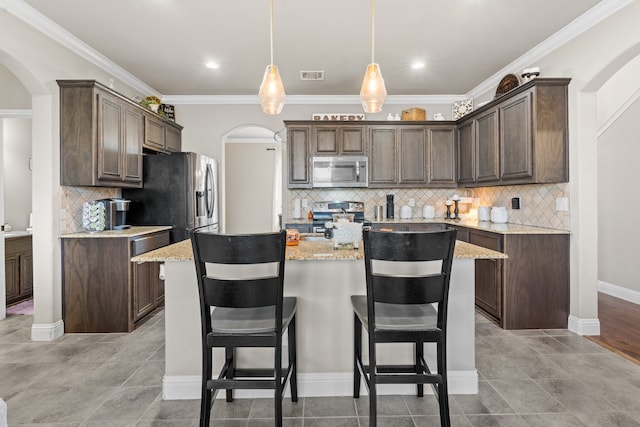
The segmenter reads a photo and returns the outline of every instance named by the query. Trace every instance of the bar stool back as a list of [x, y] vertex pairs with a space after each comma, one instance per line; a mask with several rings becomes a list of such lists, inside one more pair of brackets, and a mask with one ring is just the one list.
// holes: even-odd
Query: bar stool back
[[[233, 401], [233, 389], [274, 389], [276, 427], [282, 425], [282, 398], [286, 382], [290, 380], [292, 402], [297, 402], [296, 350], [295, 329], [296, 297], [283, 297], [286, 239], [286, 231], [245, 235], [226, 235], [195, 231], [192, 235], [192, 245], [198, 280], [201, 313], [203, 366], [200, 423], [201, 427], [209, 426], [212, 401], [219, 389], [226, 389], [227, 402]], [[236, 351], [237, 347], [274, 347], [274, 369], [241, 369], [236, 366]], [[217, 378], [212, 378], [212, 351], [214, 347], [225, 347], [225, 362]], [[283, 332], [288, 329], [288, 366], [286, 370], [282, 370]]]
[[[448, 229], [443, 231], [427, 232], [390, 232], [368, 231], [363, 232], [367, 296], [355, 295], [351, 297], [354, 314], [354, 397], [359, 397], [361, 377], [369, 390], [369, 426], [376, 427], [377, 384], [417, 384], [417, 396], [423, 396], [423, 384], [431, 384], [438, 399], [442, 426], [450, 426], [447, 386], [446, 346], [447, 305], [451, 268], [457, 230]], [[381, 365], [376, 362], [376, 343], [415, 343], [415, 365]], [[425, 361], [423, 347], [425, 342], [437, 343], [437, 372], [433, 373]], [[362, 332], [363, 324], [368, 334], [369, 365], [364, 365], [362, 358]], [[432, 261], [439, 263], [434, 269]]]

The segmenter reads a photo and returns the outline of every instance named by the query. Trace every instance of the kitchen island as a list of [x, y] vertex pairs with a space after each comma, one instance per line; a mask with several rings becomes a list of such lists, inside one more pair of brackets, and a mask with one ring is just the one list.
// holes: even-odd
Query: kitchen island
[[[352, 394], [353, 347], [353, 316], [349, 295], [366, 293], [363, 250], [347, 247], [334, 250], [330, 241], [320, 239], [312, 241], [303, 238], [298, 246], [287, 247], [285, 274], [285, 296], [297, 296], [298, 386], [300, 396], [342, 396]], [[165, 262], [165, 374], [163, 380], [163, 398], [168, 400], [177, 399], [198, 399], [200, 395], [201, 352], [200, 331], [200, 317], [196, 274], [190, 240], [186, 240], [133, 258], [133, 262]], [[478, 389], [478, 378], [475, 363], [474, 263], [476, 259], [496, 259], [507, 258], [504, 254], [457, 240], [451, 280], [448, 319], [448, 351], [449, 391], [453, 394], [476, 394]], [[412, 345], [380, 345], [378, 359], [384, 363], [393, 353], [395, 363], [412, 361]], [[266, 368], [272, 363], [271, 353], [263, 349], [247, 349], [238, 353], [240, 367], [249, 358], [253, 365], [261, 360]], [[415, 392], [415, 386], [390, 385], [380, 388], [380, 393], [409, 394]], [[238, 397], [272, 396], [268, 391], [238, 390]], [[435, 348], [426, 345], [424, 354], [431, 366], [435, 366]], [[214, 372], [218, 372], [223, 353], [216, 350], [214, 354]]]

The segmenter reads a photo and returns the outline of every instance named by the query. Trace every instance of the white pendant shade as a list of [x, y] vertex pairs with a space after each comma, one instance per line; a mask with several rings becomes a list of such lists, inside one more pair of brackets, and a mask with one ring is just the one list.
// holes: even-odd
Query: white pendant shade
[[284, 88], [277, 66], [273, 65], [268, 65], [265, 72], [259, 91], [259, 95], [263, 111], [267, 114], [271, 114], [275, 115], [281, 112], [285, 102], [285, 93]]
[[380, 68], [377, 63], [372, 63], [367, 66], [360, 93], [360, 99], [365, 112], [370, 113], [375, 113], [380, 112], [387, 97], [387, 94]]

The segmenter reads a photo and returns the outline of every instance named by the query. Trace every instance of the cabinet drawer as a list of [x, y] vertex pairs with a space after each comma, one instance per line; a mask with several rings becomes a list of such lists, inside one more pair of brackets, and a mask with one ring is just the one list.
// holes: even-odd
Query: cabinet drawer
[[160, 233], [142, 237], [136, 239], [131, 241], [131, 256], [136, 256], [149, 251], [168, 245], [170, 240], [168, 231]]
[[502, 235], [481, 232], [471, 231], [469, 233], [469, 243], [477, 245], [482, 247], [500, 252], [503, 252], [503, 240]]

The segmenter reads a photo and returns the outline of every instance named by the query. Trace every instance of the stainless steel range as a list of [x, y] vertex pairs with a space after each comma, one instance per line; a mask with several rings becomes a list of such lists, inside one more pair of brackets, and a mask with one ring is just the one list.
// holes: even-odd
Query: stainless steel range
[[349, 213], [354, 214], [354, 222], [365, 222], [364, 217], [364, 202], [344, 201], [325, 201], [323, 202], [315, 202], [312, 204], [313, 224], [313, 233], [324, 233], [325, 229], [324, 225], [328, 221], [332, 221], [334, 213]]

